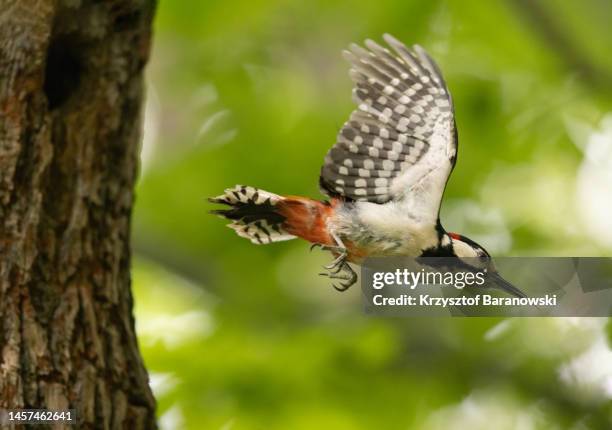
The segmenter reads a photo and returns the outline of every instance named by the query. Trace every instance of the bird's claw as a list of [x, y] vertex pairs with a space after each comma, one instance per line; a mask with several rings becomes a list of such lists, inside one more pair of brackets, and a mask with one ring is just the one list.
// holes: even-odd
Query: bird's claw
[[[338, 266], [337, 270], [319, 273], [319, 275], [328, 277], [331, 279], [336, 279], [341, 281], [337, 284], [332, 282], [332, 287], [338, 291], [344, 291], [346, 290], [355, 283], [357, 279], [357, 275], [347, 263], [344, 261]], [[342, 271], [343, 273], [339, 273]]]
[[345, 259], [341, 259], [337, 261], [335, 260], [329, 265], [323, 266], [323, 268], [331, 272], [332, 273], [338, 273], [342, 268], [343, 264], [345, 264]]
[[340, 287], [339, 288], [336, 284], [332, 284], [332, 287], [336, 290], [340, 292], [343, 292], [347, 290], [352, 284], [344, 283], [340, 283]]
[[328, 265], [323, 266], [325, 269], [330, 270], [335, 269], [341, 267], [343, 263], [344, 264], [346, 259], [346, 255], [342, 255], [335, 259]]
[[345, 264], [347, 256], [347, 252], [345, 248], [334, 247], [337, 248], [336, 251], [339, 254], [329, 265], [323, 266], [325, 269], [330, 270], [338, 268], [339, 269], [335, 272], [339, 271], [343, 264]]
[[339, 278], [344, 280], [343, 282], [339, 282], [339, 286], [334, 283], [332, 285], [334, 289], [341, 292], [345, 291], [355, 283], [357, 279], [357, 275], [351, 270], [351, 272], [348, 278]]
[[328, 265], [322, 266], [327, 272], [318, 273], [321, 276], [326, 276], [332, 279], [337, 279], [341, 281], [337, 283], [332, 283], [333, 288], [339, 291], [345, 291], [357, 281], [357, 275], [351, 268], [346, 261], [348, 255], [347, 250], [344, 246], [335, 246], [318, 243], [313, 243], [310, 248], [310, 251], [317, 248], [337, 254], [335, 259]]
[[[343, 269], [343, 265], [340, 265], [335, 268], [331, 269], [328, 269], [325, 265], [324, 268], [328, 271], [319, 273], [319, 275], [324, 276], [328, 276], [334, 278], [338, 278], [338, 276], [339, 272]], [[340, 275], [339, 279], [343, 279], [344, 278]]]

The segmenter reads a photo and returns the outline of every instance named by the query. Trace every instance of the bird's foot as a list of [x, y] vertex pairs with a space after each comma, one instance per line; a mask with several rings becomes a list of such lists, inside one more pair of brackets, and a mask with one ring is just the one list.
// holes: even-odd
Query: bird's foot
[[337, 245], [331, 245], [316, 243], [311, 246], [311, 250], [318, 247], [324, 250], [332, 252], [336, 258], [328, 265], [322, 267], [327, 271], [319, 274], [323, 276], [327, 276], [331, 279], [335, 279], [340, 280], [339, 285], [333, 282], [332, 286], [339, 291], [345, 291], [357, 281], [357, 275], [352, 269], [347, 262], [348, 253], [347, 249], [342, 241], [337, 235], [332, 232], [331, 235]]
[[318, 275], [330, 277], [330, 279], [339, 280], [338, 285], [336, 283], [332, 283], [332, 286], [338, 291], [344, 291], [356, 283], [357, 279], [357, 275], [350, 266], [344, 259], [338, 267], [333, 270], [328, 269], [328, 272], [323, 272]]

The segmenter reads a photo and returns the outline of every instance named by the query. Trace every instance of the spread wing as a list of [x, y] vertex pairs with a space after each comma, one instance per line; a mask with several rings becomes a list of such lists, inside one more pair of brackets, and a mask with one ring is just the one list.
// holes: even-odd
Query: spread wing
[[437, 217], [444, 188], [456, 160], [457, 142], [452, 99], [438, 67], [422, 48], [416, 44], [411, 50], [387, 33], [384, 38], [394, 53], [368, 39], [365, 43], [368, 50], [353, 44], [344, 54], [351, 63], [350, 75], [354, 83], [353, 95], [358, 107], [339, 132], [336, 143], [328, 153], [321, 171], [320, 182], [322, 191], [330, 196], [382, 204], [391, 201], [402, 201], [415, 210], [425, 210]]

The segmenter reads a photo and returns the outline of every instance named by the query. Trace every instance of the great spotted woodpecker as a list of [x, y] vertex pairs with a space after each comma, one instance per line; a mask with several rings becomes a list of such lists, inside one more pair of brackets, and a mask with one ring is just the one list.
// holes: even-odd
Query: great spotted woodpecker
[[320, 201], [298, 196], [282, 196], [248, 186], [237, 185], [209, 201], [229, 205], [228, 209], [211, 211], [233, 221], [228, 225], [240, 236], [249, 239], [256, 244], [265, 244], [299, 237], [333, 253], [335, 258], [323, 274], [339, 281], [338, 290], [345, 290], [356, 282], [357, 276], [348, 263], [360, 264], [367, 257], [394, 256], [437, 256], [486, 259], [488, 272], [499, 286], [515, 296], [525, 295], [498, 275], [485, 249], [465, 236], [445, 231], [440, 222], [439, 212], [445, 187], [456, 161], [458, 144], [452, 99], [438, 66], [419, 45], [410, 49], [387, 33], [384, 38], [393, 51], [389, 50], [370, 40], [365, 41], [366, 49], [354, 44], [342, 54], [351, 64], [350, 75], [354, 83], [353, 96], [358, 106], [338, 133], [336, 142], [326, 155], [319, 182], [321, 191], [329, 197], [329, 201]]

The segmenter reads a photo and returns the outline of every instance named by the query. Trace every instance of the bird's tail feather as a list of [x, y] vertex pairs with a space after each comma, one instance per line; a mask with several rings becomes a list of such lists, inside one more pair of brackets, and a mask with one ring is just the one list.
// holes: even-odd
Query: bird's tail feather
[[285, 199], [281, 196], [249, 186], [238, 185], [232, 188], [226, 189], [222, 195], [209, 199], [210, 202], [223, 204], [230, 207], [226, 209], [212, 210], [211, 213], [219, 215], [232, 221], [228, 226], [234, 230], [240, 236], [248, 239], [254, 244], [264, 244], [292, 239], [296, 238], [282, 227], [286, 217], [278, 211], [277, 204]]

